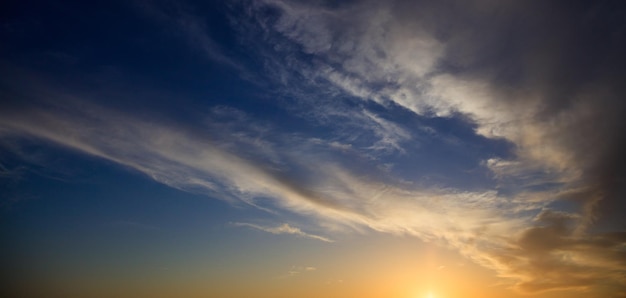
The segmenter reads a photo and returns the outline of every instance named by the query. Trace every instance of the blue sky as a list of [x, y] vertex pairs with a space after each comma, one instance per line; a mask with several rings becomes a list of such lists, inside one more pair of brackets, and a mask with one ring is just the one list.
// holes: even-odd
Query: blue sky
[[[13, 292], [36, 296], [44, 293], [78, 297], [96, 293], [102, 288], [120, 290], [115, 295], [131, 296], [163, 283], [165, 296], [192, 282], [206, 281], [217, 286], [198, 296], [243, 297], [239, 283], [270, 297], [289, 297], [299, 288], [313, 289], [317, 282], [337, 286], [316, 294], [341, 297], [364, 295], [338, 277], [359, 267], [350, 255], [364, 247], [364, 259], [388, 260], [395, 248], [408, 260], [425, 259], [440, 250], [431, 266], [460, 285], [463, 274], [480, 271], [471, 287], [484, 290], [483, 297], [502, 295], [597, 295], [604, 298], [625, 295], [624, 148], [625, 7], [618, 1], [588, 2], [444, 1], [266, 1], [114, 1], [98, 4], [69, 1], [11, 1], [3, 4], [0, 55], [0, 178], [3, 264]], [[392, 292], [382, 277], [380, 295], [404, 297], [412, 294]], [[267, 286], [267, 275], [280, 281], [297, 275], [295, 283]], [[366, 284], [375, 276], [358, 275], [353, 284]], [[87, 278], [82, 287], [68, 286], [78, 276]], [[33, 284], [42, 290], [27, 292]]]

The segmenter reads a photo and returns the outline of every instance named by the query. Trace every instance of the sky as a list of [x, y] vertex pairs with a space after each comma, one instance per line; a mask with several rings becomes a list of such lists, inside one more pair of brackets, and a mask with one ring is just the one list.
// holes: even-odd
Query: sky
[[438, 298], [467, 297], [626, 297], [626, 6], [623, 1], [495, 1], [491, 0], [341, 1], [238, 0], [210, 1], [135, 0], [129, 1], [8, 1], [0, 3], [0, 254], [3, 297], [359, 297]]

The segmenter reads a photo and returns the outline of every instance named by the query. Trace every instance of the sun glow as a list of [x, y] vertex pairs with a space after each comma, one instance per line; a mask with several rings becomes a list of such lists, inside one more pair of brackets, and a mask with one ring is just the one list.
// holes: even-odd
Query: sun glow
[[426, 298], [435, 298], [435, 296], [433, 292], [431, 291], [432, 292], [428, 292], [426, 296]]

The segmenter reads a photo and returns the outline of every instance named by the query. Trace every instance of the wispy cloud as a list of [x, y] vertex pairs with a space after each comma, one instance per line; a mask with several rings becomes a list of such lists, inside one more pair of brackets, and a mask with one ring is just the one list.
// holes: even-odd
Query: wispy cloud
[[372, 126], [375, 134], [379, 137], [379, 141], [372, 146], [373, 149], [384, 150], [396, 150], [403, 152], [400, 142], [405, 141], [411, 138], [410, 133], [398, 125], [394, 123], [387, 120], [381, 118], [369, 112], [365, 111], [364, 115], [376, 124]]
[[[304, 232], [299, 228], [290, 225], [286, 223], [274, 227], [270, 227], [254, 224], [248, 223], [236, 222], [232, 225], [243, 227], [248, 227], [270, 233], [275, 234], [289, 234], [298, 236], [322, 241], [327, 242], [335, 242], [330, 239], [325, 237]], [[315, 267], [306, 267], [304, 270], [309, 271], [315, 270]]]
[[[187, 191], [203, 193], [237, 203], [242, 202], [255, 206], [258, 198], [271, 199], [275, 207], [312, 217], [329, 231], [372, 230], [388, 233], [409, 235], [451, 246], [478, 263], [495, 270], [502, 276], [519, 279], [518, 287], [529, 291], [590, 285], [600, 277], [621, 282], [622, 263], [609, 261], [619, 256], [624, 240], [611, 234], [590, 236], [575, 231], [585, 215], [569, 215], [567, 220], [552, 220], [555, 216], [542, 215], [535, 219], [524, 214], [537, 213], [562, 194], [552, 192], [534, 193], [540, 198], [529, 200], [499, 195], [495, 190], [471, 191], [441, 187], [414, 187], [397, 180], [381, 179], [385, 174], [358, 172], [332, 158], [333, 154], [346, 154], [334, 149], [331, 141], [323, 155], [317, 146], [282, 147], [279, 143], [265, 145], [277, 150], [265, 151], [287, 163], [274, 165], [270, 160], [245, 154], [256, 150], [255, 143], [248, 143], [237, 151], [243, 156], [225, 151], [212, 139], [173, 125], [163, 125], [131, 118], [118, 112], [83, 103], [79, 111], [70, 104], [55, 110], [34, 108], [15, 114], [5, 114], [0, 121], [6, 136], [38, 138], [87, 154], [100, 157], [141, 172], [167, 185]], [[552, 279], [544, 285], [535, 285], [543, 279], [539, 270], [548, 264], [560, 264], [558, 268], [588, 268], [589, 264], [595, 264], [591, 279], [554, 274]], [[236, 224], [276, 234], [288, 234], [332, 243], [330, 238], [309, 233], [288, 224], [268, 227], [249, 223]], [[560, 239], [557, 245], [536, 249], [533, 243], [542, 243], [546, 238]], [[557, 251], [568, 254], [567, 258], [548, 258]], [[599, 243], [611, 243], [608, 249], [599, 247]]]
[[281, 279], [294, 277], [303, 273], [309, 273], [317, 270], [317, 268], [316, 267], [308, 266], [292, 266], [290, 270], [285, 274], [278, 276], [278, 278], [282, 278]]
[[[267, 18], [260, 10], [251, 14], [274, 44], [283, 44], [273, 55], [294, 54], [294, 49], [301, 48], [308, 58], [277, 66], [285, 73], [296, 72], [318, 85], [325, 82], [349, 96], [383, 105], [398, 105], [421, 116], [454, 117], [462, 115], [477, 134], [493, 139], [504, 139], [515, 146], [515, 155], [507, 160], [493, 158], [485, 162], [512, 201], [528, 203], [524, 207], [507, 205], [505, 198], [490, 200], [488, 204], [539, 211], [556, 200], [576, 201], [578, 207], [566, 228], [550, 230], [542, 220], [528, 221], [520, 226], [524, 232], [502, 243], [465, 251], [502, 274], [519, 279], [519, 288], [528, 291], [590, 286], [605, 278], [624, 283], [624, 279], [608, 272], [624, 272], [620, 266], [612, 265], [601, 268], [586, 265], [583, 259], [595, 254], [594, 249], [576, 250], [586, 257], [567, 255], [560, 259], [545, 257], [575, 248], [575, 242], [604, 237], [599, 234], [585, 234], [593, 222], [604, 220], [599, 211], [617, 216], [610, 208], [625, 208], [618, 202], [626, 191], [619, 183], [626, 177], [623, 167], [615, 164], [624, 160], [616, 152], [625, 148], [625, 138], [614, 134], [625, 124], [618, 114], [626, 109], [618, 94], [624, 93], [617, 69], [598, 58], [608, 54], [612, 62], [624, 65], [624, 59], [611, 50], [586, 45], [599, 39], [624, 50], [624, 43], [616, 45], [600, 15], [608, 11], [600, 5], [568, 11], [558, 18], [561, 26], [551, 26], [550, 8], [534, 3], [505, 3], [489, 5], [482, 1], [453, 2], [451, 6], [441, 6], [435, 3], [394, 1], [392, 5], [369, 1], [334, 7], [290, 1], [263, 1], [255, 7], [272, 7], [280, 13], [278, 18]], [[546, 248], [546, 255], [531, 252], [524, 243], [547, 230], [573, 241], [558, 247]], [[395, 129], [385, 129], [377, 115], [369, 114], [380, 140], [377, 144], [397, 149], [403, 134], [394, 134]], [[587, 11], [597, 12], [585, 25], [603, 31], [599, 36], [572, 37], [559, 31], [563, 28], [580, 28], [582, 16]], [[506, 28], [516, 28], [517, 41], [531, 45], [514, 49], [503, 48], [511, 34]], [[542, 277], [534, 266], [551, 266], [555, 271], [550, 278]], [[507, 256], [495, 253], [510, 245], [515, 246]], [[529, 18], [521, 25], [509, 21], [520, 17]], [[594, 269], [580, 276], [573, 273], [582, 268]], [[286, 84], [285, 88], [299, 88], [297, 84]], [[464, 241], [459, 241], [458, 247], [465, 247]], [[395, 214], [389, 218], [404, 218]], [[491, 246], [500, 248], [489, 252]], [[327, 109], [317, 108], [322, 113]], [[386, 226], [383, 230], [394, 230]]]

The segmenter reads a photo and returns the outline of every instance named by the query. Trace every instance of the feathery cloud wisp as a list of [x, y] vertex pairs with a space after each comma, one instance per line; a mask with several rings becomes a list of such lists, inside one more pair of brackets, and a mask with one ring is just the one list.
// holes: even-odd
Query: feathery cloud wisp
[[[235, 222], [233, 225], [243, 227], [248, 227], [259, 230], [267, 232], [273, 234], [289, 234], [298, 236], [322, 241], [327, 242], [334, 242], [334, 241], [325, 237], [304, 232], [300, 229], [292, 226], [286, 223], [273, 227], [268, 227], [250, 223]], [[315, 270], [314, 267], [307, 267], [306, 271]], [[308, 270], [309, 268], [313, 268], [313, 269]]]

